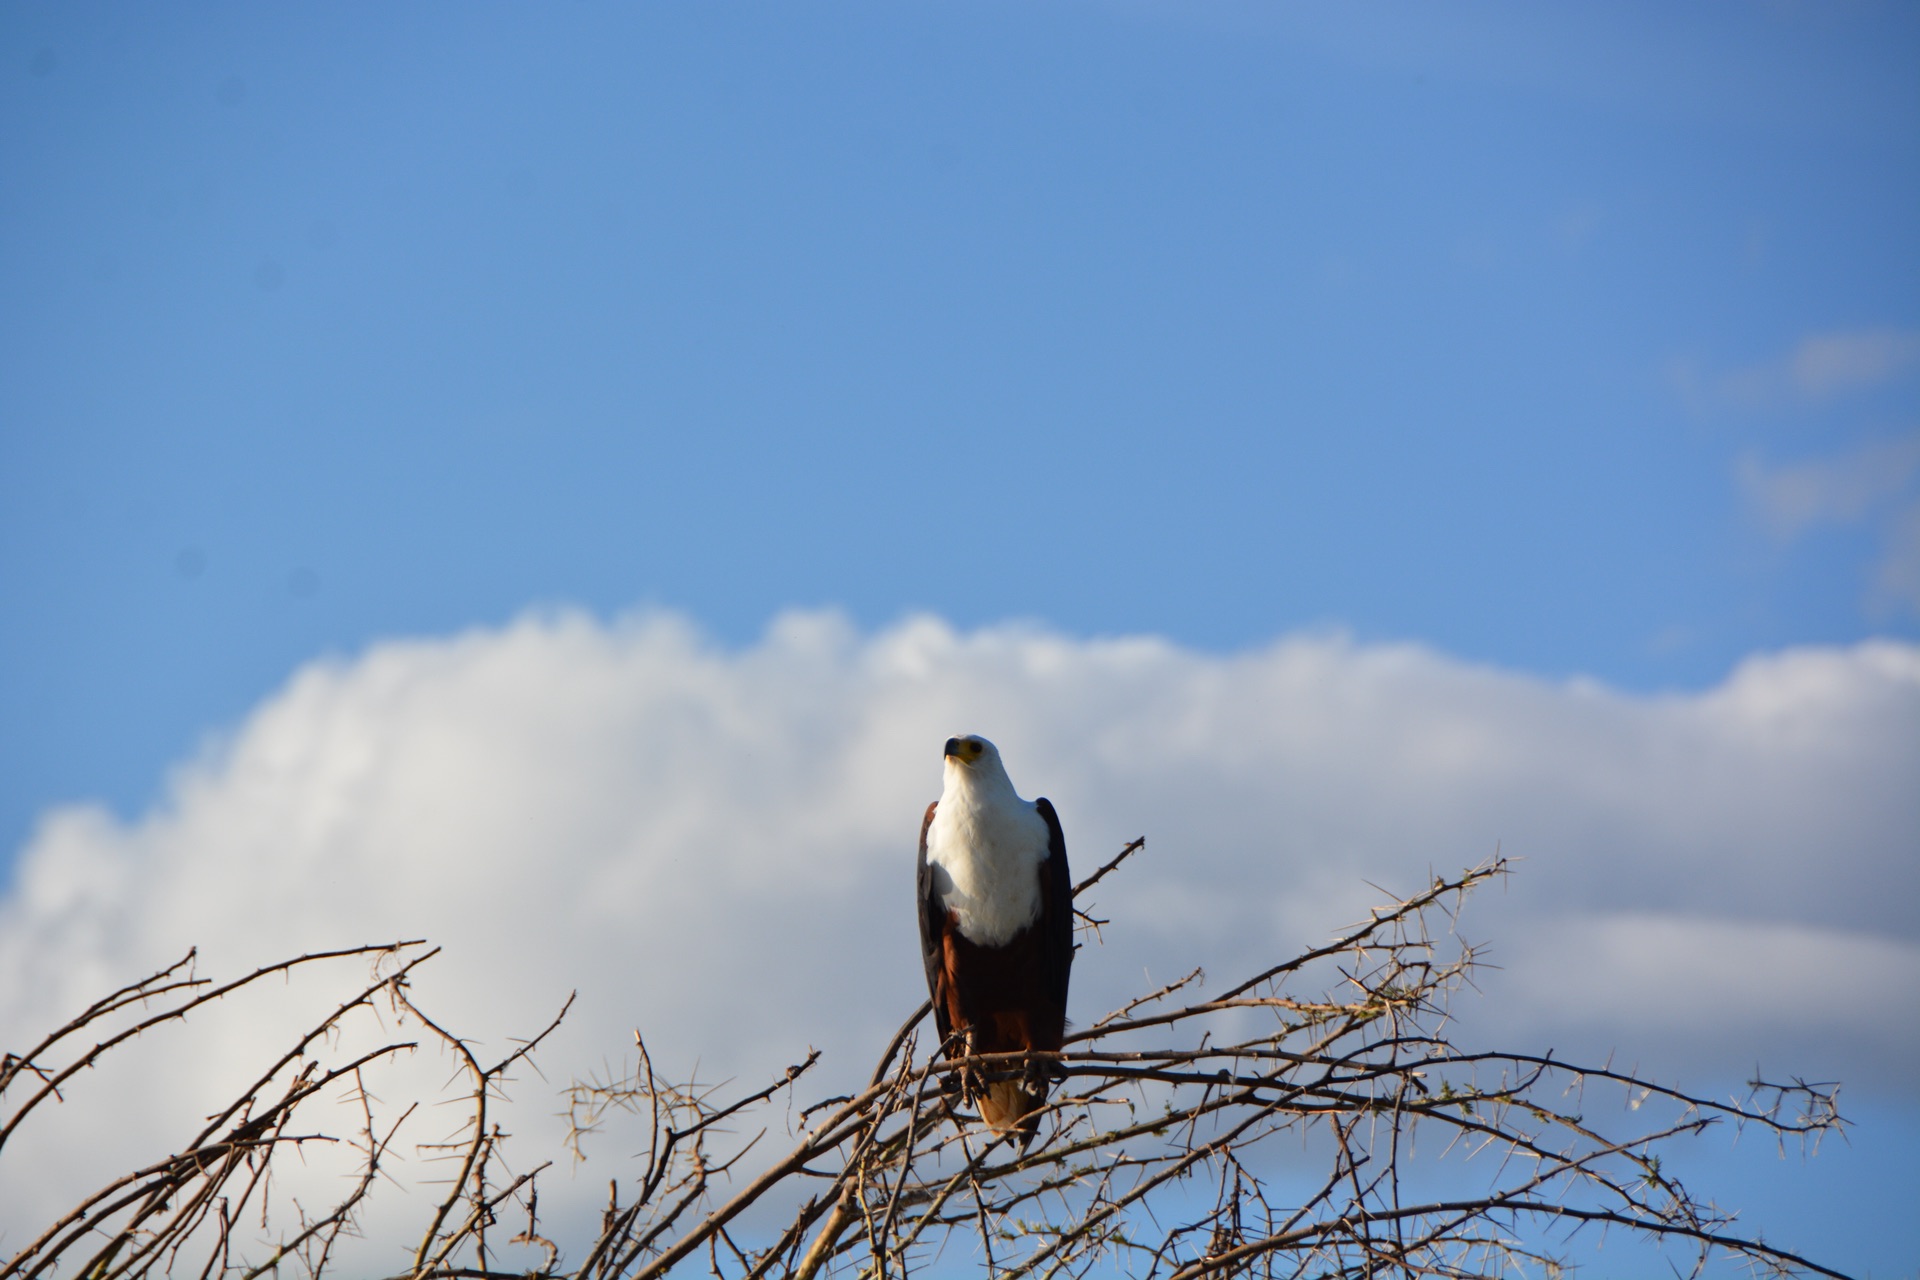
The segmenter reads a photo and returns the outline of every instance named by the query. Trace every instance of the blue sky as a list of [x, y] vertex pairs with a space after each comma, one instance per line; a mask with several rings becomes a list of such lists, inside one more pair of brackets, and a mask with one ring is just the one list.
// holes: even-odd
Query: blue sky
[[40, 805], [73, 796], [143, 802], [162, 767], [317, 653], [503, 618], [532, 601], [681, 606], [722, 637], [748, 640], [785, 605], [839, 605], [869, 625], [928, 608], [966, 625], [1025, 616], [1085, 634], [1151, 632], [1226, 651], [1308, 624], [1421, 640], [1476, 660], [1645, 688], [1706, 685], [1751, 649], [1915, 631], [1915, 602], [1873, 598], [1885, 535], [1871, 511], [1779, 539], [1742, 494], [1739, 459], [1786, 465], [1914, 430], [1914, 365], [1823, 397], [1717, 395], [1730, 378], [1785, 365], [1807, 337], [1920, 329], [1920, 15], [1898, 5], [1311, 11], [1075, 4], [1045, 10], [954, 5], [727, 14], [662, 8], [9, 6], [0, 81], [0, 589], [5, 833], [17, 844]]
[[784, 608], [833, 607], [870, 631], [925, 610], [966, 629], [1021, 618], [1079, 638], [1148, 633], [1204, 653], [1236, 653], [1306, 628], [1420, 643], [1471, 664], [1646, 693], [1707, 690], [1752, 654], [1920, 633], [1920, 9], [1897, 4], [1298, 6], [1074, 3], [790, 6], [6, 6], [0, 30], [0, 866], [17, 855], [51, 806], [89, 800], [137, 816], [206, 737], [230, 730], [305, 663], [391, 639], [504, 623], [532, 605], [679, 609], [725, 645], [750, 645]]

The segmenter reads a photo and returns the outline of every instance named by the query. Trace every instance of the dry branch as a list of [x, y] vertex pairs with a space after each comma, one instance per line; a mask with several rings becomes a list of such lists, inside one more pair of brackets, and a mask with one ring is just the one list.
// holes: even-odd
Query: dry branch
[[[925, 1003], [902, 1023], [857, 1091], [794, 1107], [775, 1142], [771, 1106], [809, 1080], [818, 1052], [737, 1095], [662, 1078], [637, 1032], [632, 1067], [566, 1090], [575, 1161], [585, 1136], [617, 1123], [642, 1129], [634, 1169], [614, 1179], [592, 1238], [548, 1240], [539, 1221], [540, 1164], [511, 1176], [493, 1109], [511, 1067], [526, 1061], [566, 1015], [492, 1065], [417, 1006], [407, 978], [427, 956], [408, 943], [299, 957], [218, 987], [192, 974], [193, 956], [109, 995], [0, 1068], [0, 1105], [17, 1088], [19, 1105], [0, 1112], [0, 1143], [76, 1074], [145, 1029], [186, 1015], [269, 974], [324, 960], [372, 956], [390, 969], [337, 1006], [169, 1159], [115, 1179], [54, 1222], [0, 1268], [0, 1280], [173, 1274], [191, 1253], [201, 1280], [328, 1274], [407, 1117], [379, 1122], [363, 1071], [407, 1045], [396, 1042], [326, 1069], [305, 1058], [343, 1020], [383, 1006], [428, 1030], [459, 1062], [468, 1082], [460, 1125], [445, 1143], [415, 1143], [456, 1166], [411, 1245], [407, 1279], [651, 1280], [701, 1267], [725, 1280], [858, 1274], [891, 1280], [946, 1260], [1008, 1279], [1118, 1273], [1181, 1280], [1212, 1276], [1499, 1276], [1555, 1262], [1580, 1226], [1606, 1226], [1685, 1246], [1693, 1263], [1728, 1253], [1771, 1275], [1837, 1273], [1741, 1232], [1660, 1165], [1662, 1145], [1728, 1122], [1813, 1141], [1841, 1126], [1832, 1086], [1754, 1081], [1745, 1099], [1717, 1102], [1622, 1071], [1523, 1052], [1462, 1052], [1447, 1039], [1449, 1001], [1470, 978], [1476, 954], [1450, 931], [1461, 898], [1508, 869], [1498, 858], [1385, 905], [1326, 944], [1264, 966], [1208, 996], [1199, 970], [1097, 1017], [1041, 1064], [1056, 1079], [1043, 1139], [1023, 1149], [964, 1115], [948, 1077], [964, 1068], [987, 1080], [1017, 1077], [1032, 1066], [1022, 1053], [942, 1059], [918, 1040]], [[344, 1081], [360, 1107], [359, 1178], [323, 1213], [271, 1209], [270, 1165], [289, 1147], [321, 1139], [290, 1127], [303, 1104]], [[1275, 1172], [1304, 1149], [1324, 1161], [1307, 1194], [1281, 1195]], [[1137, 839], [1075, 888], [1089, 942], [1101, 926], [1082, 896], [1144, 847]], [[1594, 1090], [1618, 1091], [1634, 1104], [1602, 1123], [1586, 1111]], [[249, 1205], [266, 1228], [265, 1251], [240, 1239]], [[489, 1234], [509, 1209], [526, 1225], [502, 1246]], [[73, 1051], [128, 1009], [137, 1022]], [[1435, 1168], [1447, 1170], [1450, 1195], [1431, 1195]]]

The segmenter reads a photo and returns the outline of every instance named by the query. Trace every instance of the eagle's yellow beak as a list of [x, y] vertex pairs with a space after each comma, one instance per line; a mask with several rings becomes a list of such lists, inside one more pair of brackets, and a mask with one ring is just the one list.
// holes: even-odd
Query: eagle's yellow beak
[[954, 737], [946, 741], [944, 752], [946, 757], [952, 758], [966, 764], [971, 764], [983, 754], [983, 746], [977, 739]]

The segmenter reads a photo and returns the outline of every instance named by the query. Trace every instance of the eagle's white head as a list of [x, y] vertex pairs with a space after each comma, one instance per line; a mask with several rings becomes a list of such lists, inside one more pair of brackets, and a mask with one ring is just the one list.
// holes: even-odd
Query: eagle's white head
[[945, 743], [944, 776], [948, 789], [985, 795], [1006, 791], [1013, 794], [1013, 787], [996, 746], [990, 741], [977, 735], [950, 737]]

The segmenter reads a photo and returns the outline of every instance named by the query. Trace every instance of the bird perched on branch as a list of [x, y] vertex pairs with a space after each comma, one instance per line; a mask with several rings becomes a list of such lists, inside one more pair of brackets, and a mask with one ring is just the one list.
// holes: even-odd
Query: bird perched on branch
[[[949, 1055], [1061, 1050], [1063, 1044], [1072, 942], [1072, 889], [1062, 828], [1049, 800], [1024, 801], [1016, 792], [995, 746], [979, 736], [964, 736], [945, 742], [943, 795], [927, 808], [920, 834], [918, 881], [922, 950], [937, 1027]], [[1033, 1062], [1016, 1078], [978, 1082], [963, 1072], [962, 1083], [986, 1122], [999, 1130], [1016, 1130], [1030, 1143], [1047, 1093], [1048, 1065]]]

